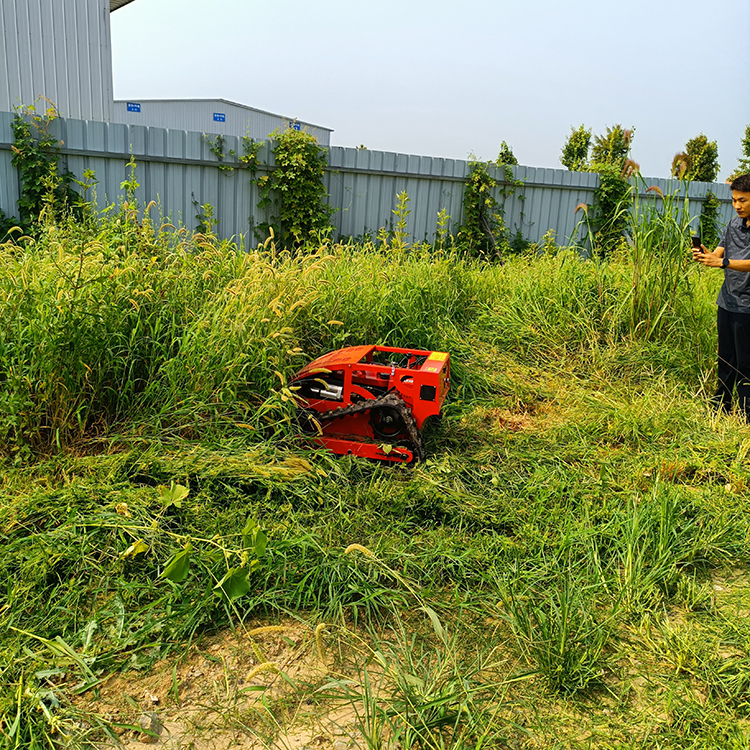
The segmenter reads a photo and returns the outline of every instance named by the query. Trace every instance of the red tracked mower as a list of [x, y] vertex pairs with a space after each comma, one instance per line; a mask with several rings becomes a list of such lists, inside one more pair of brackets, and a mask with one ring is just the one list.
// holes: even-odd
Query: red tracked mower
[[329, 353], [313, 361], [295, 375], [290, 384], [299, 402], [298, 419], [300, 429], [314, 442], [340, 455], [348, 454], [385, 461], [407, 463], [425, 458], [421, 431], [428, 417], [438, 416], [449, 389], [450, 369], [448, 353], [370, 345], [350, 347]]

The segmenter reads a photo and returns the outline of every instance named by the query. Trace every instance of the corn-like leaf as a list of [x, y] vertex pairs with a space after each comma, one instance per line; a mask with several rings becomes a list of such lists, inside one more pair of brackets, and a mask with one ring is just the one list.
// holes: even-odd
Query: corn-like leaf
[[254, 519], [249, 517], [242, 532], [242, 539], [244, 548], [252, 551], [255, 557], [262, 557], [265, 553], [267, 542], [267, 536]]

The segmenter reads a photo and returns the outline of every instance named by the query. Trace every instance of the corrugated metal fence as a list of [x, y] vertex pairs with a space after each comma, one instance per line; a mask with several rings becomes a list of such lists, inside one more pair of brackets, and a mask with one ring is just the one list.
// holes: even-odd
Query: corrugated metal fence
[[[242, 168], [236, 157], [226, 156], [221, 164], [206, 138], [199, 133], [133, 125], [62, 119], [52, 122], [52, 132], [62, 143], [63, 158], [68, 169], [81, 179], [86, 168], [94, 170], [97, 182], [95, 197], [100, 208], [117, 201], [125, 193], [120, 184], [128, 177], [127, 164], [132, 152], [137, 164], [138, 198], [144, 206], [155, 200], [152, 217], [157, 220], [159, 214], [194, 230], [200, 205], [211, 204], [219, 221], [216, 231], [222, 238], [248, 236], [252, 227], [269, 219], [268, 213], [257, 209], [259, 195], [248, 171]], [[455, 231], [462, 219], [463, 184], [470, 168], [466, 161], [336, 147], [331, 147], [325, 182], [335, 212], [332, 219], [339, 237], [356, 237], [376, 234], [379, 228], [393, 225], [398, 193], [405, 191], [410, 198], [407, 231], [414, 242], [433, 239], [440, 210], [448, 214], [448, 231]], [[579, 203], [592, 204], [599, 181], [598, 174], [518, 166], [512, 168], [513, 184], [504, 183], [505, 171], [492, 168], [491, 173], [499, 182], [495, 197], [504, 205], [506, 225], [527, 240], [538, 241], [552, 228], [559, 242], [565, 242], [573, 233], [579, 217], [574, 210]], [[19, 194], [18, 177], [11, 165], [12, 113], [0, 113], [0, 208], [7, 214], [14, 215]], [[689, 187], [690, 214], [697, 217], [709, 188], [722, 202], [722, 221], [731, 217], [731, 192], [726, 184], [693, 183]], [[645, 189], [656, 185], [666, 195], [685, 189], [677, 180], [647, 179], [638, 187], [644, 198], [657, 199]], [[243, 144], [239, 138], [227, 136], [224, 154], [243, 155]], [[261, 163], [274, 165], [269, 146], [264, 143], [259, 153]], [[246, 243], [255, 244], [251, 233]]]

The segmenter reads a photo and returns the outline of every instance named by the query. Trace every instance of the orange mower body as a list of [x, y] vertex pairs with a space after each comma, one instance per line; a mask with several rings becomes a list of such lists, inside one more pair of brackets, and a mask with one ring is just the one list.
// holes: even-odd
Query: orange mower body
[[439, 416], [450, 386], [449, 353], [381, 346], [367, 345], [346, 348], [323, 355], [306, 366], [291, 379], [290, 386], [298, 400], [298, 421], [301, 429], [313, 442], [341, 455], [353, 455], [386, 461], [407, 463], [424, 458], [422, 431], [427, 418]]

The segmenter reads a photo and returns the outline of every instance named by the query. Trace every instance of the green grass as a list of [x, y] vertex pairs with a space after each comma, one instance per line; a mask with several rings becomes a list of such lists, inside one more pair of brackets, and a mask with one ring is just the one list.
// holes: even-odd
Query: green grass
[[[291, 693], [250, 716], [230, 715], [235, 731], [280, 742], [297, 713], [350, 706], [367, 748], [599, 747], [620, 748], [747, 747], [750, 698], [750, 581], [747, 570], [750, 429], [733, 416], [714, 417], [706, 403], [712, 384], [715, 276], [686, 266], [671, 216], [645, 217], [637, 252], [662, 253], [656, 238], [668, 237], [669, 271], [624, 247], [608, 261], [585, 261], [571, 248], [510, 258], [504, 267], [481, 264], [452, 251], [325, 245], [306, 255], [277, 254], [271, 245], [248, 254], [210, 237], [161, 232], [121, 214], [95, 224], [47, 226], [37, 242], [0, 246], [0, 581], [0, 731], [7, 747], [82, 746], [106, 735], [110, 721], [83, 708], [78, 695], [93, 697], [111, 674], [148, 675], [163, 660], [175, 666], [205, 636], [285, 617], [328, 625], [329, 671], [317, 679], [290, 681]], [[289, 378], [306, 360], [334, 348], [362, 342], [449, 350], [454, 380], [442, 423], [426, 435], [428, 460], [414, 467], [389, 467], [308, 450], [293, 431]], [[251, 571], [247, 519], [257, 520], [269, 537], [268, 548]], [[179, 554], [190, 555], [183, 575], [164, 576], [165, 566]], [[229, 574], [239, 587], [227, 598], [218, 586]], [[166, 493], [173, 482], [189, 489], [178, 503]]]

